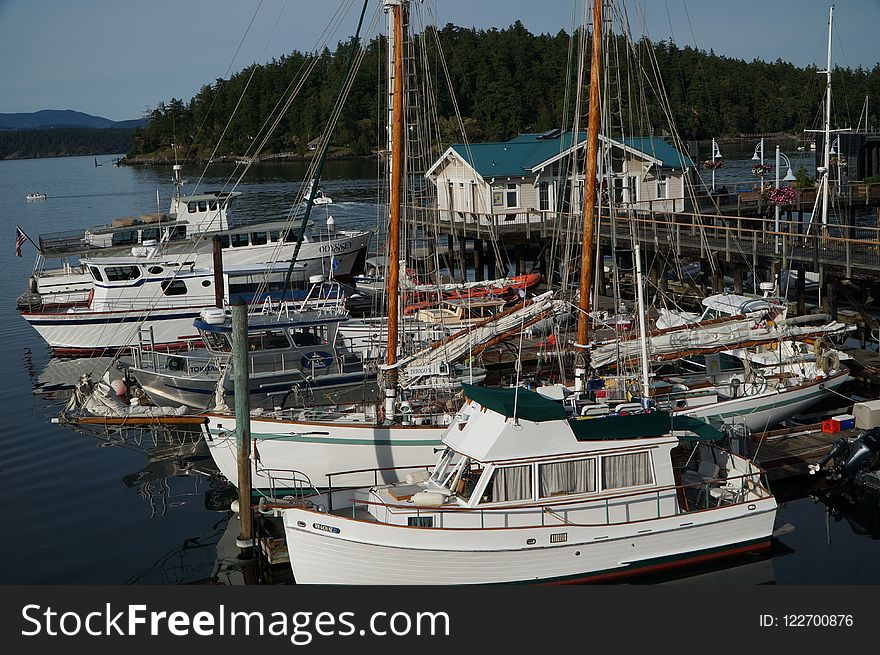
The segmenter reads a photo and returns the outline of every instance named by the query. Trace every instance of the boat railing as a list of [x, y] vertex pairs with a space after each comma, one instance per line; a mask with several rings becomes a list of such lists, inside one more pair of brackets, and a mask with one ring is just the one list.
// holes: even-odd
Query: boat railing
[[[371, 507], [388, 512], [400, 511], [417, 516], [443, 514], [479, 514], [481, 528], [495, 526], [492, 517], [514, 514], [520, 515], [537, 514], [534, 524], [523, 524], [516, 527], [543, 527], [548, 526], [547, 516], [557, 521], [548, 525], [559, 524], [581, 527], [630, 523], [711, 510], [754, 502], [773, 497], [768, 489], [761, 484], [761, 469], [756, 470], [743, 475], [712, 479], [688, 484], [666, 486], [595, 498], [578, 497], [563, 501], [554, 501], [551, 507], [546, 502], [540, 503], [506, 504], [502, 506], [469, 507], [457, 506], [420, 506], [354, 498], [350, 499], [353, 518], [359, 506], [367, 510]], [[645, 504], [651, 502], [656, 508], [655, 515], [634, 519], [612, 520], [613, 515], [622, 513], [626, 517], [631, 516], [630, 507], [636, 503]], [[604, 521], [597, 523], [585, 523], [570, 519], [570, 514], [575, 512], [582, 513], [586, 510], [597, 510], [604, 515]], [[675, 512], [663, 512], [664, 500], [679, 499]], [[697, 496], [693, 507], [689, 501], [681, 503], [689, 491]], [[486, 526], [487, 517], [492, 525]]]
[[305, 473], [295, 469], [265, 468], [257, 464], [255, 471], [258, 476], [265, 477], [268, 481], [269, 494], [271, 498], [286, 497], [292, 497], [298, 500], [312, 499], [316, 497], [320, 498], [321, 494]]
[[[332, 498], [334, 486], [334, 478], [337, 478], [337, 489], [347, 486], [338, 484], [338, 479], [343, 476], [373, 474], [373, 486], [379, 486], [379, 475], [382, 474], [384, 478], [386, 473], [404, 471], [423, 471], [430, 472], [435, 464], [426, 464], [424, 465], [417, 465], [390, 467], [360, 469], [329, 473], [326, 474], [328, 485], [328, 494], [330, 501], [329, 511], [333, 511], [332, 504]], [[359, 487], [365, 487], [362, 483]]]
[[[196, 356], [179, 352], [170, 353], [157, 351], [143, 340], [140, 345], [131, 348], [131, 352], [136, 368], [157, 372], [166, 371], [188, 377], [196, 377], [210, 371], [218, 372], [223, 370], [225, 363], [221, 357], [201, 355]], [[191, 353], [194, 348], [193, 343], [187, 343], [187, 348]], [[150, 338], [144, 334], [143, 339]]]

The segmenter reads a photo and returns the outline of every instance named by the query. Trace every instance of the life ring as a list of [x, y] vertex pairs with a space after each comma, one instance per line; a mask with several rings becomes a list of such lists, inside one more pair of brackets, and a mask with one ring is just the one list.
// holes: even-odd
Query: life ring
[[180, 371], [185, 370], [186, 366], [186, 360], [181, 357], [174, 356], [167, 359], [167, 369], [174, 371]]

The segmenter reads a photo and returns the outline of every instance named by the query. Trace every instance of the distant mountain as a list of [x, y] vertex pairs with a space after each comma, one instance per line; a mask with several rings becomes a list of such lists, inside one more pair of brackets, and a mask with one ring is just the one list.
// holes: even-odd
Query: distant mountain
[[115, 121], [72, 110], [42, 110], [37, 112], [25, 113], [0, 113], [0, 130], [32, 130], [62, 128], [80, 128], [103, 129], [116, 128], [131, 129], [148, 124], [148, 119], [139, 119], [123, 121]]

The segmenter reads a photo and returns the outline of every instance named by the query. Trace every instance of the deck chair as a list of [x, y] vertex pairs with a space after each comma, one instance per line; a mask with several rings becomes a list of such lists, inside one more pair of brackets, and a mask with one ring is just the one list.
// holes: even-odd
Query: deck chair
[[714, 480], [718, 478], [720, 469], [718, 465], [713, 462], [704, 460], [700, 462], [697, 472], [688, 470], [682, 473], [682, 482], [686, 485], [700, 483], [706, 480]]

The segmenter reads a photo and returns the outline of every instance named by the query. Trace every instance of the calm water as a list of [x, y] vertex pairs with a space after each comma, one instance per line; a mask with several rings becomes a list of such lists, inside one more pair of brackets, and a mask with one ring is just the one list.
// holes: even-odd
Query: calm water
[[[102, 371], [107, 362], [71, 362], [49, 358], [46, 346], [15, 310], [15, 299], [24, 289], [36, 251], [26, 243], [22, 259], [14, 256], [14, 225], [19, 224], [33, 239], [46, 232], [108, 222], [113, 218], [155, 210], [158, 188], [161, 209], [166, 211], [171, 190], [171, 170], [166, 168], [115, 168], [107, 157], [103, 166], [95, 167], [93, 157], [72, 158], [0, 162], [0, 215], [8, 241], [0, 251], [0, 330], [4, 346], [0, 351], [0, 375], [3, 391], [0, 447], [0, 510], [11, 537], [6, 539], [6, 566], [0, 568], [0, 583], [123, 583], [188, 582], [212, 576], [219, 549], [238, 529], [230, 523], [222, 485], [210, 478], [211, 460], [193, 439], [171, 441], [159, 434], [160, 447], [153, 447], [152, 437], [111, 446], [97, 437], [51, 423], [66, 400], [51, 386], [62, 378], [73, 379], [84, 370]], [[782, 537], [774, 556], [679, 582], [860, 584], [880, 583], [880, 569], [873, 564], [879, 553], [880, 503], [876, 498], [862, 499], [856, 504], [835, 500], [832, 515], [821, 498], [803, 489], [789, 489], [785, 493], [797, 498], [784, 503], [779, 518], [794, 525], [795, 531]], [[381, 215], [376, 205], [376, 162], [329, 162], [322, 187], [334, 201], [332, 210], [337, 226], [375, 227]], [[286, 215], [305, 170], [301, 164], [262, 166], [237, 188], [244, 193], [235, 207], [236, 217], [256, 220]], [[222, 188], [233, 166], [202, 182], [201, 190]], [[46, 192], [48, 200], [27, 203], [24, 196], [31, 192]], [[187, 191], [191, 190], [198, 176], [189, 171]]]

